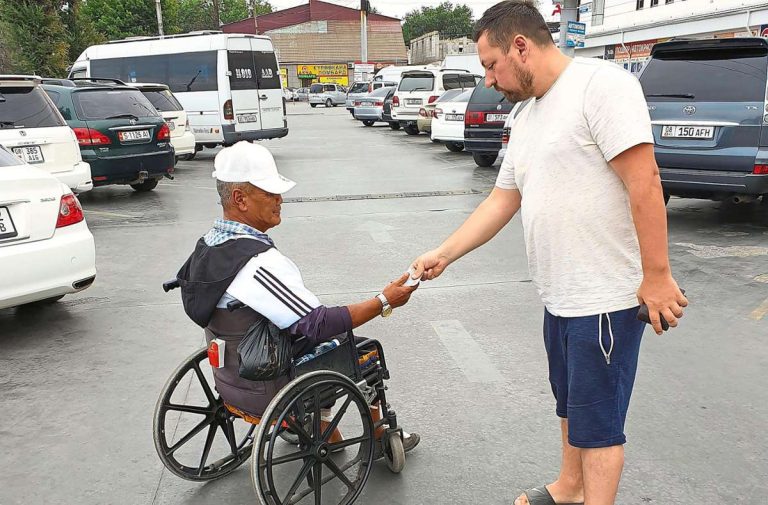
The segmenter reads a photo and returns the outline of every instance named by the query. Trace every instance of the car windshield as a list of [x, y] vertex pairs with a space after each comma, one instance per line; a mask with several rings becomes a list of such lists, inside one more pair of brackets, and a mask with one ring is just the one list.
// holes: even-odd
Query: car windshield
[[753, 49], [740, 48], [729, 50], [721, 50], [662, 52], [652, 58], [641, 75], [640, 80], [645, 94], [649, 101], [667, 101], [694, 100], [698, 102], [764, 102], [766, 90], [766, 75], [768, 71], [768, 54], [763, 48]]
[[43, 90], [38, 86], [4, 87], [0, 88], [0, 129], [27, 128], [40, 128], [66, 126], [57, 109], [53, 106]]
[[309, 92], [315, 94], [324, 92], [323, 91], [323, 85], [321, 84], [315, 84], [311, 85], [310, 90]]
[[99, 120], [134, 117], [138, 118], [147, 117], [158, 117], [158, 112], [139, 90], [120, 89], [122, 90], [86, 90], [73, 93], [73, 99], [78, 117], [83, 120]]
[[367, 93], [369, 88], [369, 84], [366, 82], [357, 82], [359, 83], [354, 83], [352, 87], [350, 88], [349, 93]]
[[399, 91], [433, 91], [435, 79], [433, 75], [429, 74], [417, 74], [419, 75], [408, 76], [404, 76], [400, 83]]
[[476, 84], [475, 76], [471, 74], [445, 74], [443, 77], [443, 81], [444, 89], [448, 90], [455, 89], [459, 89], [474, 88]]
[[23, 162], [16, 156], [12, 154], [6, 150], [0, 145], [0, 167], [14, 166], [23, 165]]
[[145, 97], [147, 97], [154, 107], [160, 112], [175, 111], [179, 111], [183, 110], [183, 107], [169, 90], [161, 89], [163, 90], [142, 91]]

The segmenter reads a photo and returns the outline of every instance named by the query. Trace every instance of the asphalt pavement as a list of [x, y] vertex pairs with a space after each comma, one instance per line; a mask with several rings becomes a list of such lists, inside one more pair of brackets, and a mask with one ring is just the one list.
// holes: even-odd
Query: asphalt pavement
[[[194, 161], [178, 163], [174, 181], [164, 180], [153, 193], [138, 194], [126, 187], [101, 187], [81, 196], [87, 220], [96, 240], [98, 277], [93, 287], [48, 307], [0, 309], [0, 505], [69, 505], [256, 504], [247, 464], [222, 480], [201, 484], [181, 480], [163, 469], [152, 443], [152, 413], [160, 391], [173, 369], [202, 343], [202, 332], [183, 313], [178, 292], [164, 293], [160, 284], [173, 276], [220, 211], [211, 172], [215, 150], [203, 150]], [[511, 504], [522, 489], [554, 480], [560, 457], [559, 427], [549, 386], [541, 330], [544, 311], [528, 275], [520, 221], [518, 216], [493, 241], [450, 267], [440, 279], [421, 286], [408, 305], [386, 320], [378, 318], [356, 332], [383, 341], [392, 375], [388, 396], [405, 428], [424, 437], [400, 475], [392, 475], [383, 463], [376, 463], [358, 504]], [[768, 386], [768, 211], [765, 206], [736, 207], [709, 201], [674, 199], [669, 204], [670, 252], [674, 274], [692, 302], [679, 328], [660, 337], [647, 330], [627, 425], [626, 463], [618, 504], [765, 504], [768, 496]], [[418, 254], [439, 244], [470, 214], [493, 185], [498, 168], [477, 168], [468, 153], [452, 154], [423, 135], [414, 138], [383, 125], [370, 128], [352, 120], [344, 108], [313, 109], [302, 103], [289, 105], [289, 137], [263, 143], [273, 150], [282, 174], [299, 182], [283, 204], [283, 223], [270, 233], [279, 248], [300, 266], [306, 284], [329, 306], [369, 299], [404, 271]]]

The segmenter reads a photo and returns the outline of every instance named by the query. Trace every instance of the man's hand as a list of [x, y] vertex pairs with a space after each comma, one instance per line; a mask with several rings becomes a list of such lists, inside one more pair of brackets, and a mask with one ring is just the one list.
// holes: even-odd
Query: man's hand
[[448, 258], [436, 249], [423, 254], [412, 263], [412, 267], [413, 272], [411, 276], [414, 279], [420, 278], [423, 281], [432, 280], [439, 276], [447, 267], [450, 262]]
[[409, 300], [412, 293], [417, 289], [418, 285], [410, 287], [403, 285], [408, 279], [408, 274], [406, 273], [398, 279], [387, 285], [382, 292], [392, 308], [400, 307], [406, 304]]
[[650, 319], [655, 332], [659, 335], [663, 333], [660, 316], [664, 317], [671, 327], [677, 327], [679, 318], [683, 317], [683, 308], [688, 305], [688, 301], [671, 275], [662, 275], [660, 276], [645, 276], [637, 293], [638, 301], [648, 306]]

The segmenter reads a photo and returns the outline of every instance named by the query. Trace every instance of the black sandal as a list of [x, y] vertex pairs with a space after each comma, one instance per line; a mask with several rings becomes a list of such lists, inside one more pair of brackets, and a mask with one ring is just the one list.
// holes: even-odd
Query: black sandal
[[556, 503], [551, 495], [545, 485], [540, 487], [530, 489], [523, 492], [528, 499], [529, 505], [585, 505], [582, 503], [564, 503], [560, 504]]

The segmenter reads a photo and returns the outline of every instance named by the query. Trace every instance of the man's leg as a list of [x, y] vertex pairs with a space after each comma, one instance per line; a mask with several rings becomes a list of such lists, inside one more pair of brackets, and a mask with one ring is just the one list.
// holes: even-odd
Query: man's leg
[[624, 448], [622, 444], [610, 447], [589, 449], [581, 449], [581, 457], [583, 469], [585, 505], [614, 505], [624, 462]]

